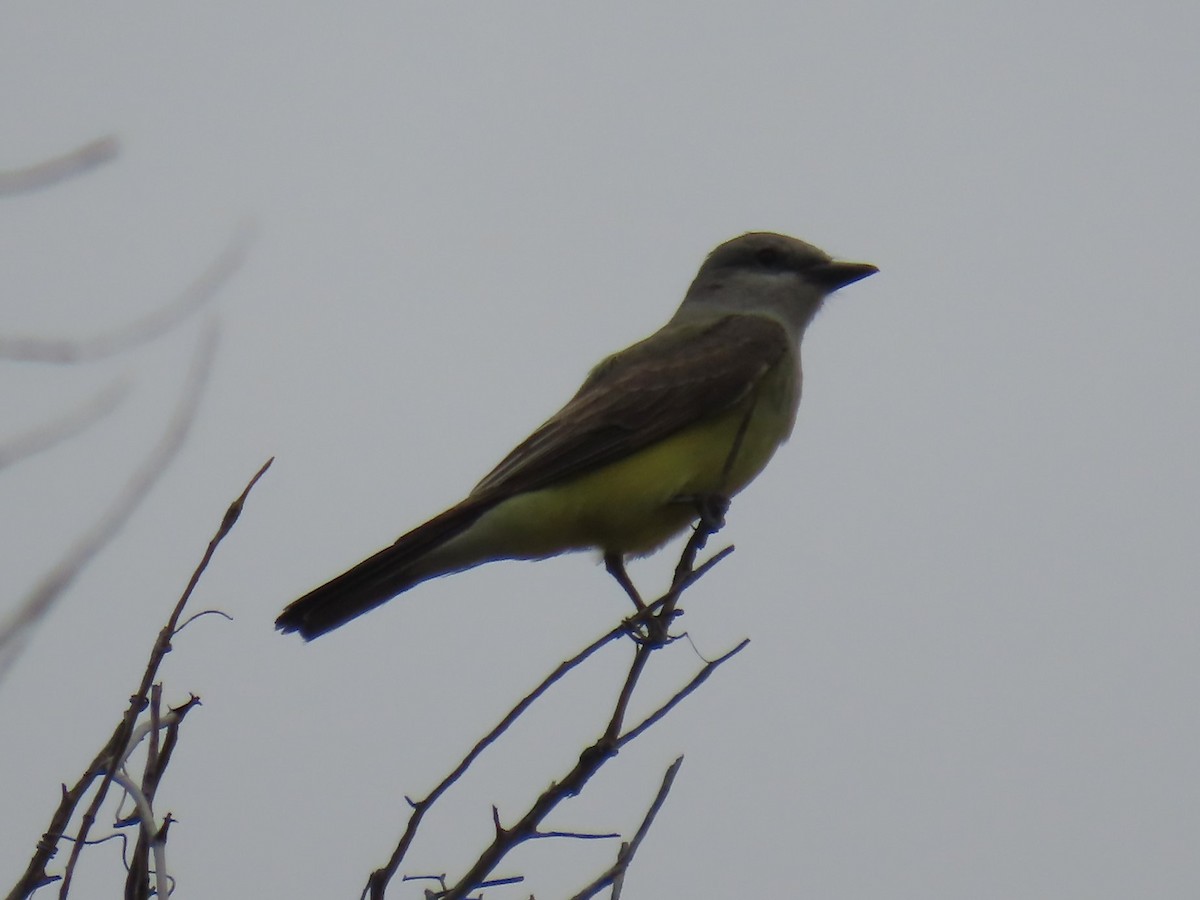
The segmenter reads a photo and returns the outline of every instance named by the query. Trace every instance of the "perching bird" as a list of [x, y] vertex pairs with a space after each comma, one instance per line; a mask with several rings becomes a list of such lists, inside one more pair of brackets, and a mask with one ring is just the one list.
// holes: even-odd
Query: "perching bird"
[[812, 245], [778, 233], [748, 233], [721, 244], [708, 255], [675, 315], [653, 335], [603, 360], [592, 370], [574, 397], [514, 450], [458, 504], [400, 537], [396, 542], [285, 607], [275, 625], [312, 640], [426, 580], [501, 559], [537, 559], [595, 547], [620, 579], [624, 557], [649, 554], [699, 519], [710, 500], [725, 502], [757, 476], [792, 430], [801, 394], [800, 341], [827, 295], [878, 271], [872, 264], [836, 261]]

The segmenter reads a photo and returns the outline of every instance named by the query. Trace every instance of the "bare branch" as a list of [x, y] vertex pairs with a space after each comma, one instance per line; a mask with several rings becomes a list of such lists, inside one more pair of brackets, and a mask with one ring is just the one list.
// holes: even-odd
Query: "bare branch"
[[112, 772], [112, 780], [121, 786], [133, 800], [137, 809], [143, 836], [149, 838], [148, 842], [155, 859], [156, 889], [159, 897], [168, 897], [169, 893], [165, 845], [165, 841], [154, 839], [155, 821], [150, 802], [137, 783], [119, 768]]
[[0, 172], [0, 196], [29, 192], [53, 186], [67, 179], [87, 172], [115, 158], [119, 151], [119, 143], [114, 136], [107, 136], [92, 141], [61, 156], [40, 162], [24, 168]]
[[594, 641], [571, 658], [563, 662], [534, 689], [515, 705], [493, 729], [479, 741], [451, 772], [424, 798], [416, 801], [406, 798], [413, 811], [404, 832], [386, 865], [372, 872], [362, 896], [378, 899], [382, 898], [388, 884], [398, 870], [428, 809], [461, 777], [480, 754], [497, 739], [541, 696], [555, 683], [601, 648], [626, 633], [626, 626], [622, 624]]
[[[633, 690], [643, 671], [650, 654], [665, 644], [646, 641], [638, 645], [629, 672], [604, 733], [596, 742], [581, 753], [578, 762], [563, 778], [552, 783], [536, 800], [518, 822], [508, 829], [501, 828], [497, 817], [497, 835], [465, 875], [444, 894], [441, 900], [461, 900], [491, 873], [496, 865], [515, 847], [538, 833], [540, 824], [558, 804], [568, 797], [577, 795], [596, 772], [626, 744], [657, 722], [709, 677], [714, 669], [740, 651], [749, 641], [744, 641], [733, 650], [709, 664], [682, 690], [660, 709], [623, 737], [618, 737]], [[667, 604], [660, 615], [674, 614]]]
[[588, 900], [608, 886], [614, 886], [614, 898], [619, 895], [619, 885], [655, 818], [664, 803], [683, 760], [681, 755], [672, 764], [665, 773], [658, 792], [631, 842], [623, 843], [613, 866], [582, 890], [573, 896], [570, 900]]
[[25, 337], [0, 337], [0, 359], [30, 362], [65, 364], [89, 362], [113, 356], [150, 341], [169, 331], [209, 301], [240, 267], [245, 260], [253, 234], [251, 224], [243, 223], [223, 250], [187, 288], [171, 303], [108, 333], [78, 340]]
[[631, 730], [617, 740], [616, 745], [619, 749], [635, 739], [659, 721], [684, 699], [700, 686], [712, 673], [716, 668], [748, 646], [750, 642], [746, 637], [732, 649], [718, 658], [707, 663], [687, 685], [673, 696], [669, 701]]
[[[708, 539], [724, 526], [724, 514], [729, 502], [725, 497], [711, 496], [697, 499], [699, 517], [677, 563], [670, 588], [656, 603], [645, 609], [641, 609], [626, 622], [631, 626], [644, 625], [646, 629], [644, 640], [657, 646], [669, 642], [669, 628], [676, 615], [675, 609], [683, 592], [734, 550], [732, 546], [725, 548], [697, 569], [695, 565], [696, 557], [706, 544]], [[631, 585], [622, 584], [623, 589], [637, 602], [637, 590]], [[621, 583], [623, 570], [616, 572], [608, 565], [609, 572]]]
[[[561, 801], [580, 792], [593, 775], [628, 742], [654, 724], [697, 687], [721, 664], [745, 646], [746, 642], [707, 666], [662, 708], [623, 737], [622, 731], [629, 704], [651, 654], [673, 640], [668, 634], [671, 622], [678, 613], [675, 607], [683, 591], [733, 550], [728, 548], [697, 568], [694, 561], [709, 537], [721, 527], [727, 500], [713, 497], [707, 505], [701, 505], [700, 520], [684, 549], [668, 592], [562, 664], [525, 697], [469, 752], [454, 770], [422, 801], [405, 798], [412, 809], [407, 826], [387, 864], [371, 873], [361, 897], [381, 900], [407, 853], [427, 810], [461, 777], [478, 756], [514, 723], [549, 687], [599, 649], [624, 634], [634, 636], [636, 647], [630, 667], [600, 739], [582, 751], [575, 766], [565, 777], [550, 784], [517, 823], [507, 829], [502, 825], [498, 809], [492, 808], [494, 839], [453, 887], [446, 888], [443, 875], [439, 900], [461, 900], [485, 883], [493, 869], [507, 853], [524, 841], [549, 836], [592, 838], [602, 835], [540, 830], [540, 823]], [[623, 567], [617, 559], [606, 561], [608, 569], [631, 597], [641, 598], [626, 576], [622, 583]], [[653, 806], [639, 834], [643, 835], [662, 800]], [[627, 867], [631, 853], [621, 857]], [[668, 772], [671, 779], [679, 763]], [[613, 878], [623, 878], [624, 869]]]
[[566, 831], [538, 831], [528, 837], [531, 840], [553, 838], [569, 838], [579, 840], [609, 840], [620, 837], [620, 833], [613, 832], [605, 833], [570, 832]]
[[686, 589], [696, 582], [718, 564], [734, 552], [735, 548], [732, 544], [725, 547], [692, 571], [686, 574], [681, 585], [681, 589]]
[[[23, 900], [39, 887], [55, 880], [46, 874], [45, 867], [55, 854], [60, 840], [71, 840], [73, 847], [59, 893], [61, 899], [66, 897], [76, 862], [114, 777], [131, 746], [139, 713], [145, 709], [161, 663], [171, 648], [171, 642], [186, 604], [217, 547], [239, 518], [249, 493], [274, 460], [268, 460], [253, 477], [239, 496], [229, 507], [187, 585], [157, 637], [137, 691], [131, 696], [127, 709], [109, 739], [72, 788], [63, 787], [61, 800], [25, 871], [7, 896], [7, 900]], [[194, 697], [188, 703], [160, 717], [160, 723], [166, 723], [167, 735], [160, 750], [156, 777], [152, 780], [157, 783], [175, 745], [179, 718], [199, 701]], [[83, 814], [78, 834], [69, 839], [65, 832], [67, 825], [91, 785], [99, 777], [101, 782], [91, 803]], [[169, 825], [169, 818], [163, 823], [163, 830]]]

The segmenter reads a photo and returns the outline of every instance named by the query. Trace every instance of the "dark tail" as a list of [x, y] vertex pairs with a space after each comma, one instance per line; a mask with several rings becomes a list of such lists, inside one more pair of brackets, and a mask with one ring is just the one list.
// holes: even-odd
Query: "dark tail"
[[276, 628], [284, 633], [297, 632], [307, 641], [331, 631], [421, 582], [442, 573], [417, 565], [426, 554], [469, 528], [492, 504], [465, 501], [402, 536], [392, 545], [378, 552], [337, 577], [289, 604], [276, 619]]

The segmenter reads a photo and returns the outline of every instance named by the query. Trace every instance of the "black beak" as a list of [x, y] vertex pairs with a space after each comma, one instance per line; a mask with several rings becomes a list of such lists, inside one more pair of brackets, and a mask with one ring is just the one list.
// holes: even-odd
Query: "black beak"
[[878, 268], [871, 264], [831, 260], [805, 270], [805, 274], [808, 279], [832, 292], [851, 284], [878, 272]]

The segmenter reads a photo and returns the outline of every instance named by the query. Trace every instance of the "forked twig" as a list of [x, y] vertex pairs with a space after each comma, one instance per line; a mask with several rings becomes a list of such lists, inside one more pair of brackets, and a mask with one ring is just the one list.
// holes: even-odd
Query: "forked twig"
[[634, 837], [631, 841], [622, 844], [615, 863], [590, 884], [573, 896], [570, 900], [588, 900], [608, 886], [614, 886], [613, 900], [619, 896], [620, 890], [619, 885], [655, 818], [665, 801], [683, 761], [683, 757], [679, 756], [671, 765], [664, 774], [663, 780], [657, 793]]
[[[60, 899], [67, 896], [77, 861], [109, 788], [133, 748], [146, 734], [157, 731], [156, 724], [145, 730], [136, 727], [139, 714], [147, 707], [160, 665], [169, 651], [185, 606], [218, 546], [237, 521], [250, 491], [274, 461], [269, 459], [253, 477], [239, 496], [229, 507], [187, 585], [157, 637], [137, 691], [130, 698], [129, 705], [109, 739], [72, 788], [63, 787], [61, 800], [26, 869], [7, 896], [7, 900], [23, 900], [39, 887], [57, 880], [46, 873], [46, 866], [55, 854], [60, 840], [67, 839], [73, 844], [59, 890]], [[184, 713], [199, 701], [194, 698], [183, 706], [159, 717], [158, 725], [165, 725], [167, 732], [157, 756], [156, 770], [151, 781], [155, 786], [175, 744], [178, 722]], [[83, 815], [78, 833], [70, 838], [65, 833], [68, 824], [92, 784], [97, 778], [101, 779], [95, 795]], [[153, 823], [142, 822], [144, 827], [153, 827]], [[161, 833], [151, 838], [162, 840]], [[167, 828], [169, 818], [162, 827]]]
[[[371, 873], [361, 897], [382, 900], [389, 882], [398, 871], [429, 808], [454, 784], [481, 753], [504, 733], [526, 709], [571, 670], [611, 641], [643, 625], [647, 630], [645, 638], [638, 638], [633, 659], [601, 737], [582, 752], [576, 765], [562, 778], [550, 784], [515, 825], [506, 828], [500, 823], [498, 811], [494, 811], [495, 838], [457, 883], [438, 892], [439, 900], [461, 900], [485, 883], [498, 862], [519, 843], [552, 833], [540, 830], [540, 823], [561, 801], [579, 792], [600, 767], [626, 744], [657, 722], [702, 683], [716, 668], [745, 647], [747, 641], [706, 666], [684, 688], [632, 730], [622, 733], [628, 706], [651, 653], [667, 644], [666, 632], [676, 613], [675, 607], [683, 591], [733, 549], [729, 548], [696, 569], [695, 555], [718, 526], [712, 527], [698, 526], [685, 547], [670, 589], [655, 601], [557, 667], [531, 692], [523, 698], [423, 800], [415, 801], [407, 798], [412, 810], [406, 828], [386, 865]], [[660, 799], [652, 808], [639, 834], [643, 834], [661, 803]], [[668, 773], [671, 780], [678, 768], [678, 760]], [[633, 854], [622, 856], [626, 868]], [[669, 788], [669, 779], [661, 795]]]

